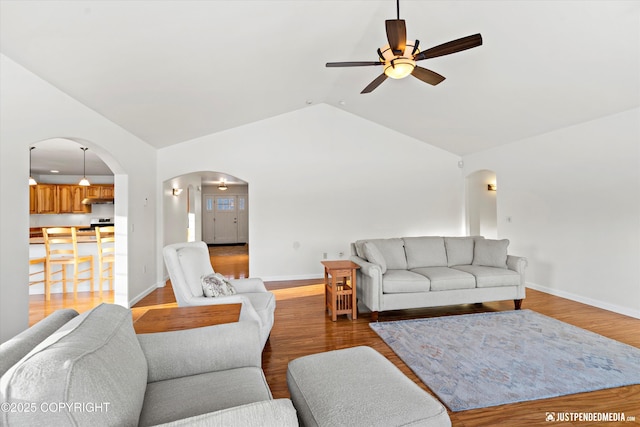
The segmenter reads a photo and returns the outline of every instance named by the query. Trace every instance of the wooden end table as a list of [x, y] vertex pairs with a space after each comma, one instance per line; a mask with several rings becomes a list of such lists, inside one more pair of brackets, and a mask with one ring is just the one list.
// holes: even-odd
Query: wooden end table
[[140, 334], [160, 332], [175, 331], [234, 322], [238, 321], [242, 304], [238, 303], [232, 304], [223, 304], [200, 306], [178, 307], [151, 309], [138, 318], [133, 324], [136, 333]]
[[322, 261], [324, 268], [325, 296], [326, 309], [331, 313], [332, 321], [336, 321], [339, 314], [347, 314], [351, 320], [357, 319], [356, 284], [356, 270], [361, 267], [351, 261], [339, 260], [341, 261]]

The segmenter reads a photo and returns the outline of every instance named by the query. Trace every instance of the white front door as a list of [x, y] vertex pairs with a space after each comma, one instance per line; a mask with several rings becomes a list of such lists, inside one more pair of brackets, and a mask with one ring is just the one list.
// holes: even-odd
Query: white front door
[[238, 222], [237, 201], [237, 197], [232, 195], [227, 196], [214, 196], [214, 244], [225, 244], [238, 243]]

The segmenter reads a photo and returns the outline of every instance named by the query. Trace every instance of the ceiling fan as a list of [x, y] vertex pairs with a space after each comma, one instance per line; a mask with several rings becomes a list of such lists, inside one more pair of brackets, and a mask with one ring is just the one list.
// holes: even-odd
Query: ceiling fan
[[410, 74], [422, 81], [432, 85], [436, 85], [442, 82], [445, 77], [435, 72], [416, 65], [416, 61], [447, 55], [476, 47], [482, 45], [482, 38], [480, 34], [476, 34], [451, 41], [431, 48], [421, 52], [419, 48], [419, 40], [411, 41], [406, 41], [406, 29], [405, 20], [399, 19], [399, 0], [397, 0], [397, 20], [385, 20], [388, 44], [377, 50], [379, 61], [332, 62], [326, 63], [326, 67], [384, 66], [384, 72], [363, 89], [361, 93], [370, 93], [389, 77], [396, 79], [402, 79]]

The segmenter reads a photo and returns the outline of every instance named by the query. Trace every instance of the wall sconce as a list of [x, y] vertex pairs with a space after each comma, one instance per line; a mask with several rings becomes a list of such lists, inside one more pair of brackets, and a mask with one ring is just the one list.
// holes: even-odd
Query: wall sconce
[[221, 181], [221, 182], [218, 187], [219, 190], [224, 191], [228, 189], [227, 185], [226, 185], [225, 181]]
[[172, 193], [173, 196], [178, 196], [182, 193], [183, 189], [179, 188], [173, 188]]
[[488, 191], [497, 191], [497, 185], [495, 184], [488, 184]]

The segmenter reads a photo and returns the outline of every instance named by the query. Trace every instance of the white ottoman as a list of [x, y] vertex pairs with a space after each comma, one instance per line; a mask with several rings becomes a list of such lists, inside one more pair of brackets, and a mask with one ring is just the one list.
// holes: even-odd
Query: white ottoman
[[311, 355], [295, 359], [289, 363], [287, 373], [287, 384], [301, 425], [306, 427], [317, 426], [335, 427], [340, 426], [417, 426], [436, 426], [451, 427], [451, 422], [444, 406], [407, 377], [385, 357], [370, 347], [361, 346]]

